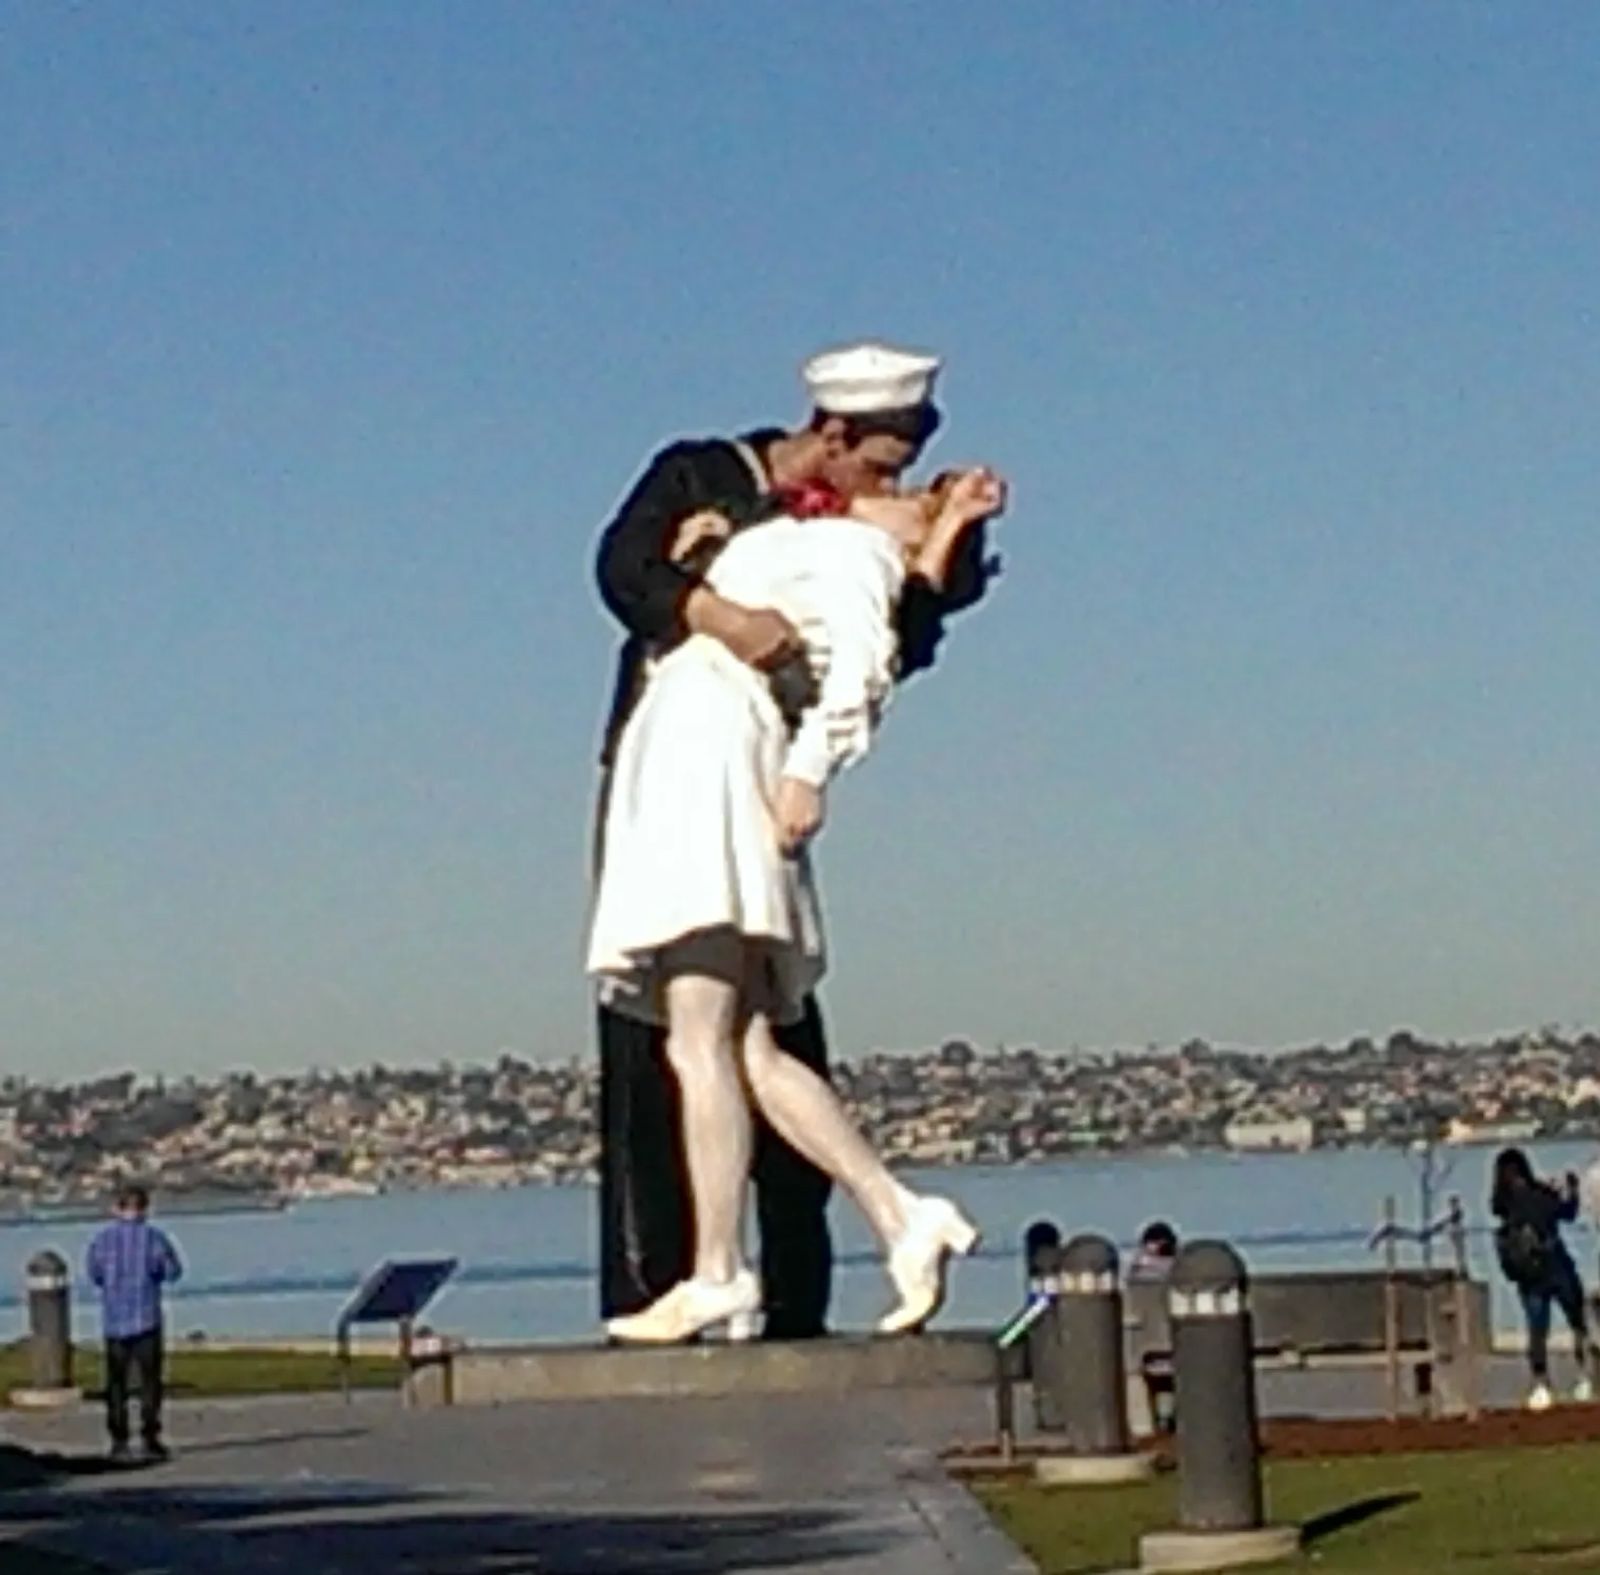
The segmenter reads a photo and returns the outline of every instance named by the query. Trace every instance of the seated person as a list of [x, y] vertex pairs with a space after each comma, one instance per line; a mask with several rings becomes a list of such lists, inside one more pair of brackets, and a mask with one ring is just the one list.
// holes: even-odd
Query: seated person
[[[1149, 1223], [1143, 1230], [1127, 1274], [1128, 1287], [1164, 1287], [1171, 1274], [1178, 1247], [1178, 1237], [1173, 1227], [1163, 1219]], [[1152, 1422], [1159, 1431], [1172, 1432], [1175, 1426], [1175, 1385], [1172, 1371], [1170, 1350], [1149, 1350], [1141, 1354], [1140, 1369], [1146, 1390]], [[1163, 1329], [1167, 1326], [1164, 1306], [1158, 1311], [1151, 1309]]]

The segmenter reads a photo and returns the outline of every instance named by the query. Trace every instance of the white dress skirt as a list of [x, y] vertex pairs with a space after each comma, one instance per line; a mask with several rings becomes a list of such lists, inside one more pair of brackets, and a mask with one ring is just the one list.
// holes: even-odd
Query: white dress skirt
[[843, 519], [775, 520], [748, 529], [732, 539], [705, 577], [718, 593], [745, 606], [778, 608], [800, 629], [819, 688], [818, 698], [792, 734], [763, 677], [709, 636], [692, 636], [656, 661], [617, 746], [605, 810], [602, 850], [586, 965], [608, 1007], [657, 1023], [665, 1023], [660, 965], [665, 948], [705, 931], [730, 930], [761, 945], [763, 989], [752, 1005], [780, 1023], [795, 1020], [827, 967], [822, 912], [810, 856], [784, 857], [771, 809], [778, 782], [787, 774], [823, 787], [835, 773], [865, 753], [892, 688], [896, 650], [893, 614], [905, 571], [897, 543], [877, 527]]

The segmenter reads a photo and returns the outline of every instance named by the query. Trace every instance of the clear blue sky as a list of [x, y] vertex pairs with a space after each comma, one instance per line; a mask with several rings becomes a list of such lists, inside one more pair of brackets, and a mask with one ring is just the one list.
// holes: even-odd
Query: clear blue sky
[[826, 993], [841, 1054], [963, 1035], [1052, 1047], [1210, 1038], [1261, 1045], [1409, 1026], [1436, 1035], [1600, 1019], [1600, 664], [1596, 284], [1600, 277], [1600, 8], [1466, 4], [583, 4], [12, 4], [0, 13], [0, 1067], [36, 1074], [584, 1053], [589, 1025], [579, 963], [593, 747], [614, 644], [588, 580], [595, 531], [649, 451], [667, 437], [802, 416], [795, 365], [816, 346], [870, 333], [943, 350], [950, 424], [932, 458], [992, 460], [1015, 479], [1006, 579], [954, 635], [940, 671], [906, 689], [872, 760], [839, 788], [822, 855], [837, 958]]

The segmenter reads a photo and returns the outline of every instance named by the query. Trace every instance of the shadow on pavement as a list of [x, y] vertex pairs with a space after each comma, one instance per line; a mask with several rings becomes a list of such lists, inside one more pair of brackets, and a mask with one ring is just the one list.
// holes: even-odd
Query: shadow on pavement
[[359, 1427], [306, 1429], [222, 1437], [202, 1442], [183, 1443], [177, 1451], [184, 1457], [198, 1456], [252, 1448], [260, 1448], [319, 1441], [345, 1441], [369, 1436], [370, 1429]]
[[141, 1463], [119, 1464], [111, 1462], [104, 1454], [70, 1455], [34, 1451], [13, 1446], [0, 1445], [0, 1493], [30, 1491], [47, 1488], [67, 1478], [136, 1471], [143, 1468]]
[[[53, 1543], [61, 1529], [71, 1528], [74, 1550], [97, 1556], [86, 1537], [113, 1552], [139, 1541], [138, 1575], [209, 1575], [224, 1568], [248, 1575], [259, 1569], [291, 1569], [303, 1575], [459, 1575], [598, 1575], [719, 1575], [874, 1556], [893, 1539], [830, 1511], [542, 1512], [445, 1506], [424, 1494], [372, 1484], [276, 1495], [270, 1488], [165, 1490], [154, 1480], [86, 1498], [74, 1493], [45, 1494], [27, 1508], [33, 1531], [17, 1545]], [[165, 1540], [159, 1555], [135, 1529]]]

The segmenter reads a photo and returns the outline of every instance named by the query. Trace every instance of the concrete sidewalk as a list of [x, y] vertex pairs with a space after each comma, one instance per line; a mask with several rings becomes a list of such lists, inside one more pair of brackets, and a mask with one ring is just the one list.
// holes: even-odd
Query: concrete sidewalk
[[96, 1412], [6, 1419], [8, 1441], [64, 1454], [73, 1467], [47, 1488], [0, 1498], [0, 1567], [8, 1543], [53, 1548], [99, 1561], [126, 1575], [545, 1575], [828, 1571], [835, 1575], [1023, 1575], [1034, 1567], [994, 1530], [969, 1496], [940, 1473], [933, 1454], [950, 1441], [985, 1437], [990, 1425], [985, 1393], [968, 1389], [879, 1391], [855, 1396], [805, 1395], [545, 1402], [466, 1410], [404, 1411], [391, 1396], [321, 1397], [174, 1405], [168, 1427], [178, 1458], [163, 1467], [112, 1472], [99, 1469], [101, 1438]]

